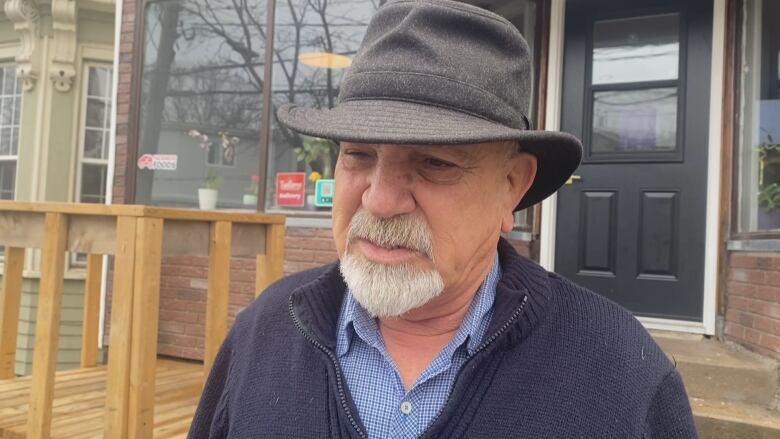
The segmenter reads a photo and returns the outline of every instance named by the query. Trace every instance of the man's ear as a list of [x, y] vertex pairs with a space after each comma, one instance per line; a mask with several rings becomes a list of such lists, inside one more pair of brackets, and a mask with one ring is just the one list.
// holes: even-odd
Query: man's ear
[[537, 169], [537, 160], [535, 156], [526, 152], [520, 152], [510, 156], [507, 166], [507, 187], [508, 191], [506, 199], [508, 203], [503, 207], [505, 212], [502, 218], [501, 230], [505, 233], [511, 232], [514, 225], [514, 210], [524, 196], [530, 188], [535, 178]]

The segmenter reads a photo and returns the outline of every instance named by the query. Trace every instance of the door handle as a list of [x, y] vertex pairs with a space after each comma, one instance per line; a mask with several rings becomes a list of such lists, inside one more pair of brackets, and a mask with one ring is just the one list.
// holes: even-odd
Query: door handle
[[573, 175], [569, 177], [565, 184], [568, 185], [570, 185], [574, 183], [574, 182], [581, 181], [581, 176], [577, 175]]

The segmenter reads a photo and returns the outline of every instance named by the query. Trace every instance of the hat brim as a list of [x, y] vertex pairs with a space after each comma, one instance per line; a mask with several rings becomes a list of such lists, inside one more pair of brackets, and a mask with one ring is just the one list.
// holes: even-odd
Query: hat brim
[[482, 143], [507, 140], [518, 140], [522, 150], [532, 153], [537, 159], [537, 172], [534, 182], [515, 210], [522, 210], [545, 199], [563, 185], [579, 165], [582, 155], [582, 143], [574, 136], [561, 132], [515, 129], [462, 112], [429, 105], [410, 102], [389, 100], [354, 100], [340, 103], [337, 107], [330, 109], [315, 109], [286, 104], [277, 110], [277, 118], [288, 127], [305, 135], [349, 142], [395, 144], [459, 144]]

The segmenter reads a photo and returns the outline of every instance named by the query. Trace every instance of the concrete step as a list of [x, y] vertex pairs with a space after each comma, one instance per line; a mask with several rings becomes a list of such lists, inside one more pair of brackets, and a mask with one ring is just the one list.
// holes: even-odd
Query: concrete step
[[691, 404], [694, 414], [700, 439], [780, 439], [780, 412], [752, 405], [724, 402], [715, 402], [691, 397]]
[[689, 397], [712, 401], [747, 404], [765, 408], [776, 407], [776, 393], [778, 389], [778, 367], [777, 362], [749, 352], [736, 346], [729, 345], [695, 335], [660, 332], [653, 332], [654, 338], [676, 365], [683, 378]]

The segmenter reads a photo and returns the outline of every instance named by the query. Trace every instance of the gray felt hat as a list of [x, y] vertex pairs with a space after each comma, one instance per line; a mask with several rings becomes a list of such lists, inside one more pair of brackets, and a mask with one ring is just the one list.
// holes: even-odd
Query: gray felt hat
[[477, 7], [450, 0], [391, 0], [378, 10], [370, 22], [362, 44], [341, 84], [338, 106], [331, 109], [312, 109], [289, 104], [279, 107], [277, 114], [282, 123], [302, 134], [342, 141], [391, 144], [463, 144], [510, 140], [519, 140], [520, 148], [535, 155], [538, 161], [537, 175], [532, 186], [516, 208], [523, 209], [542, 200], [557, 190], [579, 166], [583, 147], [577, 137], [561, 132], [533, 130], [527, 114], [531, 97], [531, 62], [528, 45], [517, 29], [503, 17]]

